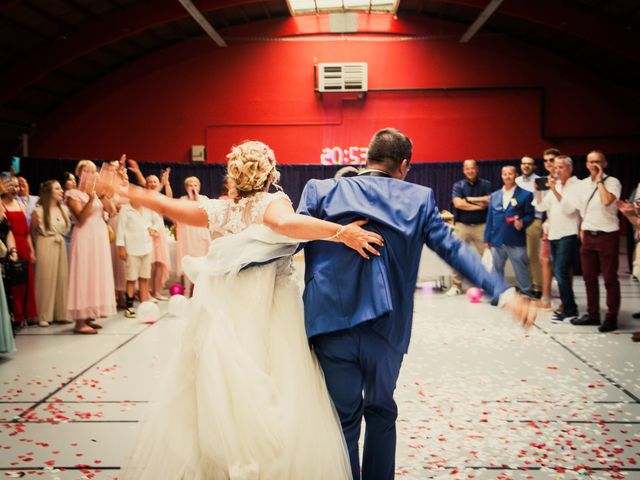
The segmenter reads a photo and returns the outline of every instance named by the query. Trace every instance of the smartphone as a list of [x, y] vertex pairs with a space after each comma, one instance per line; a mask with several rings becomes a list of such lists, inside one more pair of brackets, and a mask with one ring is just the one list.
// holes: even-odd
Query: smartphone
[[548, 177], [544, 176], [546, 177], [541, 177], [535, 178], [535, 182], [538, 190], [542, 191], [547, 190], [549, 190], [548, 181]]

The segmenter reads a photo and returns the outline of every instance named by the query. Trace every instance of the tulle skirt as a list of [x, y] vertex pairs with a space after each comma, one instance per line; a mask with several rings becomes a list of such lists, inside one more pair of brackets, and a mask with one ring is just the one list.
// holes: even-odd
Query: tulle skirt
[[321, 370], [309, 348], [304, 328], [302, 304], [299, 289], [292, 276], [281, 275], [282, 266], [291, 260], [287, 258], [263, 266], [251, 268], [234, 275], [199, 275], [185, 321], [189, 323], [179, 351], [141, 426], [133, 451], [125, 463], [123, 479], [134, 480], [251, 480], [338, 480], [351, 478], [349, 460], [337, 415], [328, 395]]

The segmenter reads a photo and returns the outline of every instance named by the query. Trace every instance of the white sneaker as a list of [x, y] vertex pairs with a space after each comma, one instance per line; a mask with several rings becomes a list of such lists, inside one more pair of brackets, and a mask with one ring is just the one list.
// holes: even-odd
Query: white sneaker
[[458, 288], [454, 286], [452, 286], [446, 293], [446, 295], [451, 297], [459, 295], [463, 294], [462, 293], [461, 289]]
[[170, 298], [164, 295], [158, 294], [159, 295], [155, 295], [155, 298], [160, 301], [165, 301], [169, 299]]

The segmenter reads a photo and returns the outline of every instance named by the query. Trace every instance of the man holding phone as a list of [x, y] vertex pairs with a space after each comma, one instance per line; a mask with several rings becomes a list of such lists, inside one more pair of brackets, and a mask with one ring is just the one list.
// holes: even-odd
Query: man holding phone
[[541, 191], [537, 190], [534, 204], [537, 210], [547, 212], [549, 221], [548, 226], [548, 238], [553, 259], [553, 276], [557, 279], [563, 310], [554, 312], [552, 322], [557, 323], [568, 322], [578, 316], [578, 311], [572, 285], [572, 273], [573, 255], [578, 246], [579, 212], [577, 207], [580, 197], [581, 182], [573, 175], [573, 162], [570, 156], [558, 155], [555, 159], [555, 174], [545, 178], [548, 183], [550, 193], [543, 197]]
[[[618, 209], [616, 202], [620, 197], [622, 186], [618, 179], [605, 174], [607, 163], [605, 153], [594, 149], [587, 156], [586, 165], [590, 175], [582, 181], [582, 192], [578, 205], [581, 211], [582, 221], [580, 236], [582, 243], [580, 250], [580, 256], [587, 295], [588, 313], [570, 322], [575, 325], [599, 325], [599, 331], [604, 333], [617, 330], [618, 326], [617, 319], [620, 307], [620, 285], [617, 274], [619, 262], [619, 230]], [[600, 324], [599, 290], [598, 277], [600, 271], [604, 279], [606, 294], [607, 311], [604, 322]]]

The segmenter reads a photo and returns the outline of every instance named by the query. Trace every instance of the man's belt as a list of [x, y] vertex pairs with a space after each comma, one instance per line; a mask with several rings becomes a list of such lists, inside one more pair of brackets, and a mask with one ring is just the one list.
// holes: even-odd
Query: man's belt
[[591, 236], [597, 237], [598, 236], [602, 236], [609, 235], [617, 233], [617, 231], [608, 232], [604, 231], [584, 230], [585, 233]]

